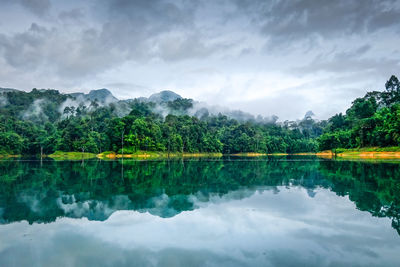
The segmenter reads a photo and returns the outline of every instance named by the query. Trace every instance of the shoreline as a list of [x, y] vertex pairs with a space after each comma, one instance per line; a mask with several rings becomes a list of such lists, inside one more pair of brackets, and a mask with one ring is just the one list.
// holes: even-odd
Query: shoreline
[[138, 152], [131, 154], [118, 154], [114, 152], [104, 152], [96, 155], [97, 158], [102, 159], [120, 159], [124, 158], [133, 159], [157, 159], [180, 158], [187, 158], [194, 157], [192, 158], [209, 157], [221, 157], [224, 155], [221, 153], [199, 153], [201, 152], [193, 153], [189, 153], [183, 152], [185, 153], [171, 152], [169, 153], [167, 152], [145, 151], [138, 151]]
[[[215, 153], [203, 153], [199, 152], [193, 153], [183, 152], [185, 153], [175, 152], [137, 151], [131, 154], [120, 154], [111, 151], [107, 151], [99, 154], [84, 152], [70, 152], [56, 151], [55, 153], [48, 155], [44, 155], [44, 157], [51, 158], [55, 160], [74, 160], [91, 159], [96, 158], [105, 160], [122, 159], [136, 159], [140, 160], [178, 158], [193, 158], [210, 157], [219, 158], [224, 156], [241, 157], [252, 157], [275, 156], [314, 156], [325, 159], [367, 159], [371, 160], [378, 159], [400, 159], [400, 147], [389, 147], [385, 148], [373, 147], [368, 148], [350, 149], [336, 149], [336, 152], [331, 150], [316, 152], [290, 153], [264, 153], [250, 152], [229, 154]], [[23, 157], [25, 155], [5, 154], [0, 154], [0, 159]]]
[[350, 149], [352, 150], [348, 150], [340, 151], [335, 153], [334, 151], [324, 151], [316, 153], [316, 156], [323, 158], [330, 159], [336, 159], [334, 158], [343, 159], [372, 159], [370, 160], [379, 159], [400, 159], [400, 151], [383, 151], [385, 150], [379, 151], [368, 151], [365, 149]]

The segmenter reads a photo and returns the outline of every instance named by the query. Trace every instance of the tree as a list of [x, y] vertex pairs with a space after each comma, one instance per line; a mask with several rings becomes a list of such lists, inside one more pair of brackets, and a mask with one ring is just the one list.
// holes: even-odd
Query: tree
[[382, 93], [382, 98], [384, 103], [388, 106], [392, 105], [392, 104], [400, 102], [400, 83], [397, 77], [393, 75], [392, 75], [389, 80], [385, 83], [385, 92]]

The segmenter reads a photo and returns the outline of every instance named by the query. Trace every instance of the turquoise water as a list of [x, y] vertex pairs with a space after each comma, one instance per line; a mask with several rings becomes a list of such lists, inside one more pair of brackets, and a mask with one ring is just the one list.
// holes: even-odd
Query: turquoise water
[[236, 158], [159, 161], [45, 161], [0, 161], [0, 266], [371, 266], [400, 266], [400, 165], [393, 163], [378, 163], [318, 160], [310, 157], [291, 158], [266, 158], [256, 159]]

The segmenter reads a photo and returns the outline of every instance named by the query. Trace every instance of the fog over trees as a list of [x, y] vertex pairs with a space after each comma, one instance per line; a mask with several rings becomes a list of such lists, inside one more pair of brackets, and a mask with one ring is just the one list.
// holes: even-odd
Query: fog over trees
[[345, 114], [339, 113], [327, 120], [318, 121], [314, 120], [312, 111], [307, 112], [302, 120], [278, 122], [276, 115], [269, 118], [253, 115], [237, 110], [222, 109], [184, 98], [170, 91], [163, 91], [148, 98], [144, 97], [126, 100], [118, 100], [106, 89], [94, 90], [87, 94], [79, 93], [63, 94], [56, 90], [33, 89], [31, 93], [3, 87], [0, 92], [0, 149], [2, 153], [31, 155], [43, 153], [49, 154], [58, 150], [100, 153], [106, 151], [120, 152], [124, 143], [124, 153], [133, 153], [137, 151], [205, 152], [238, 153], [242, 152], [283, 153], [311, 152], [337, 148], [351, 148], [371, 146], [398, 146], [400, 141], [400, 81], [393, 75], [386, 83], [383, 91], [368, 92], [364, 97], [355, 99]]

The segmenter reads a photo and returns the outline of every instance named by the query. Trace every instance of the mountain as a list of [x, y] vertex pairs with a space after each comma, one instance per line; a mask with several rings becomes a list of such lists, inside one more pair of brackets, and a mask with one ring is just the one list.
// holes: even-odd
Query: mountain
[[17, 89], [9, 88], [0, 88], [0, 94], [10, 92], [19, 91]]
[[158, 93], [152, 94], [148, 99], [149, 102], [153, 102], [157, 103], [173, 101], [177, 99], [182, 99], [182, 97], [174, 92], [173, 91], [165, 90]]
[[106, 104], [117, 102], [118, 102], [118, 100], [108, 89], [104, 88], [103, 89], [91, 90], [88, 94], [80, 93], [72, 93], [68, 94], [78, 99], [82, 98], [85, 100], [92, 101], [97, 100], [99, 103]]
[[95, 100], [96, 99], [101, 102], [117, 102], [118, 100], [117, 98], [113, 96], [111, 92], [107, 89], [103, 88], [103, 89], [92, 90], [88, 93], [87, 97], [91, 100]]
[[[204, 118], [221, 114], [225, 115], [230, 118], [238, 120], [240, 122], [249, 121], [253, 121], [261, 123], [275, 123], [278, 118], [274, 116], [270, 117], [255, 116], [249, 113], [238, 110], [231, 110], [227, 108], [212, 106], [190, 99], [186, 99], [174, 92], [169, 90], [165, 90], [153, 94], [148, 97], [140, 97], [133, 99], [118, 100], [107, 88], [92, 90], [88, 93], [77, 92], [75, 93], [61, 93], [57, 90], [43, 89], [34, 89], [30, 92], [27, 92], [9, 88], [0, 88], [1, 99], [0, 104], [2, 106], [9, 102], [8, 97], [17, 98], [28, 97], [30, 101], [25, 101], [22, 106], [14, 107], [16, 112], [28, 113], [31, 114], [31, 110], [41, 113], [43, 107], [38, 106], [38, 102], [45, 106], [51, 103], [58, 103], [58, 113], [63, 113], [66, 107], [73, 107], [76, 109], [80, 106], [90, 107], [92, 101], [97, 100], [98, 105], [104, 107], [113, 104], [113, 113], [119, 117], [123, 117], [129, 114], [135, 106], [137, 107], [138, 103], [152, 112], [165, 116], [169, 114], [178, 115], [189, 115]], [[49, 117], [51, 112], [48, 107], [46, 116]], [[154, 103], [157, 105], [153, 106], [149, 103]], [[7, 94], [19, 94], [17, 95], [6, 95]], [[53, 120], [57, 119], [55, 114]]]
[[[34, 89], [29, 92], [5, 89], [0, 96], [0, 153], [33, 155], [39, 153], [51, 154], [58, 150], [63, 151], [100, 153], [104, 151], [122, 152], [122, 137], [128, 136], [124, 152], [131, 153], [140, 150], [182, 152], [238, 153], [243, 152], [299, 152], [316, 150], [316, 141], [310, 138], [315, 137], [315, 128], [320, 126], [308, 119], [306, 124], [298, 126], [295, 132], [286, 127], [281, 127], [272, 120], [261, 116], [256, 117], [245, 112], [212, 106], [185, 98], [171, 91], [163, 91], [146, 98], [119, 100], [107, 89], [93, 90], [87, 93], [62, 93], [54, 89]], [[297, 129], [305, 129], [306, 134], [302, 135], [303, 131]]]

